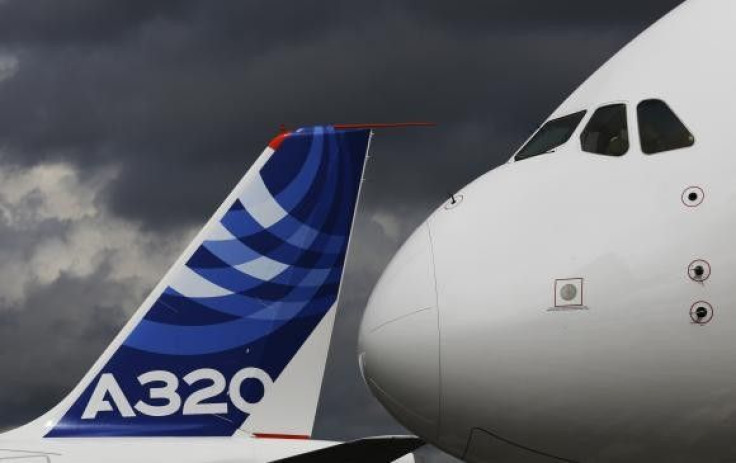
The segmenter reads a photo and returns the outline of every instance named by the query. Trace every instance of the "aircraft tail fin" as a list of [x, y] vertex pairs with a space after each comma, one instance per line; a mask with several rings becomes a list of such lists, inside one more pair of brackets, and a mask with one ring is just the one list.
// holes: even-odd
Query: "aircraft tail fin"
[[241, 430], [257, 436], [308, 437], [311, 433], [325, 365], [347, 250], [371, 133], [369, 129], [320, 126], [285, 132], [274, 139], [78, 386], [59, 406], [39, 420], [47, 438], [138, 436], [229, 436]]

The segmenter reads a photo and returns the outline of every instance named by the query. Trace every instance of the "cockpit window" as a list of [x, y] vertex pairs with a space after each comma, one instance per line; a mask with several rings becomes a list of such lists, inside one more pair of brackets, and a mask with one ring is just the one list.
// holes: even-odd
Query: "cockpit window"
[[637, 107], [641, 147], [643, 152], [647, 154], [653, 154], [692, 146], [695, 141], [694, 137], [666, 103], [658, 99], [643, 100]]
[[612, 156], [620, 156], [625, 154], [629, 148], [629, 142], [627, 122], [626, 107], [624, 104], [614, 104], [599, 108], [593, 115], [581, 135], [582, 151], [598, 154]]
[[541, 127], [528, 143], [516, 154], [515, 160], [518, 161], [551, 152], [556, 148], [568, 141], [584, 116], [586, 112], [583, 111], [549, 121]]

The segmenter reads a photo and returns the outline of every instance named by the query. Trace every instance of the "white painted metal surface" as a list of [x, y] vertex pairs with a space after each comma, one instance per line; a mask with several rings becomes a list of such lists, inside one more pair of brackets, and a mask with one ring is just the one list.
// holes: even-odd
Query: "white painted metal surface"
[[[736, 212], [736, 154], [733, 110], [736, 106], [736, 2], [729, 0], [690, 0], [649, 29], [599, 70], [556, 110], [552, 119], [585, 109], [589, 112], [569, 141], [555, 152], [501, 166], [462, 189], [463, 202], [453, 209], [438, 208], [395, 258], [374, 291], [361, 332], [360, 350], [366, 379], [376, 396], [399, 421], [442, 449], [470, 461], [719, 462], [736, 460]], [[635, 105], [651, 97], [665, 101], [696, 137], [694, 147], [650, 155], [641, 153]], [[619, 102], [627, 103], [630, 149], [622, 158], [581, 152], [580, 134], [595, 108]], [[585, 300], [560, 311], [556, 280], [582, 279]], [[689, 277], [689, 265], [702, 258], [711, 266], [708, 281], [698, 282]], [[690, 316], [700, 300], [713, 306], [703, 324]], [[695, 186], [704, 193], [691, 205], [683, 193]], [[412, 264], [421, 253], [431, 256], [432, 269]], [[435, 313], [433, 324], [422, 316]], [[427, 413], [439, 404], [439, 413]]]

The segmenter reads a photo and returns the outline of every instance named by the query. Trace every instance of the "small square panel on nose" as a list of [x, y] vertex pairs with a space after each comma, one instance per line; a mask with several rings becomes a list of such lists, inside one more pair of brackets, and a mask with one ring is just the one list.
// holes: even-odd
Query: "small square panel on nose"
[[570, 278], [568, 279], [559, 279], [555, 280], [555, 307], [564, 307], [583, 306], [583, 278]]

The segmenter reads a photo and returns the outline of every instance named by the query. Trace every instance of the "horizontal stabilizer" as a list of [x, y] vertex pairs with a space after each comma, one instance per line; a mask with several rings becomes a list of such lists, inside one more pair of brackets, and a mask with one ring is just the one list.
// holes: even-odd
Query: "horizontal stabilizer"
[[390, 463], [414, 451], [423, 446], [425, 442], [415, 436], [388, 436], [384, 437], [372, 437], [344, 443], [307, 453], [275, 461], [271, 463], [332, 463], [336, 462], [345, 463]]

